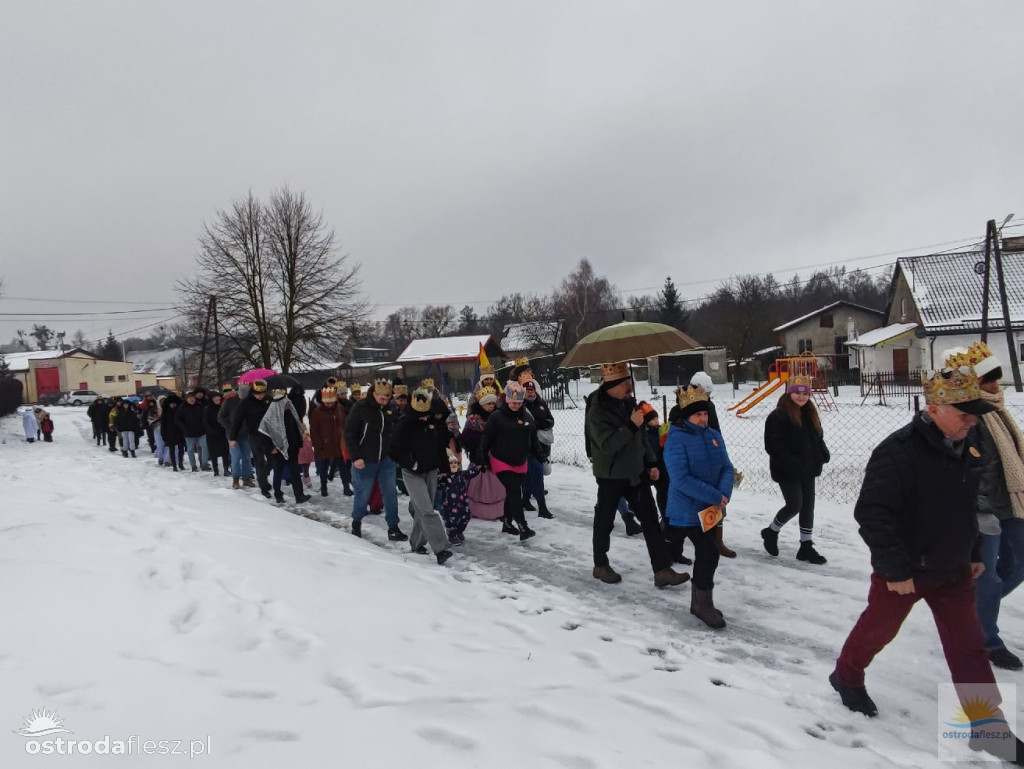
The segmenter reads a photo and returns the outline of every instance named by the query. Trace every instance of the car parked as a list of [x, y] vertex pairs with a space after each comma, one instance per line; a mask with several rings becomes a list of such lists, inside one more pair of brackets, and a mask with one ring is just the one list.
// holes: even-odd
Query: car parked
[[58, 405], [63, 397], [64, 397], [69, 393], [65, 392], [59, 392], [55, 393], [47, 393], [39, 395], [37, 399], [37, 404], [41, 406], [51, 406]]
[[77, 406], [92, 404], [100, 395], [94, 391], [86, 389], [84, 390], [80, 389], [71, 391], [63, 395], [58, 402], [58, 405], [68, 405]]

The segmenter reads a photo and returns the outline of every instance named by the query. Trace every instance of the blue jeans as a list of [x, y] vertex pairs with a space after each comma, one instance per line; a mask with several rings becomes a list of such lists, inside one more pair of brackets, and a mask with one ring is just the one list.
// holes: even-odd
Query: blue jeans
[[545, 495], [543, 468], [542, 463], [532, 456], [527, 459], [527, 472], [523, 479], [523, 501], [528, 501], [531, 497], [544, 501]]
[[1024, 581], [1024, 519], [1012, 518], [1001, 521], [1001, 535], [982, 535], [982, 559], [985, 566], [984, 572], [975, 582], [976, 599], [978, 614], [985, 635], [986, 647], [989, 651], [1006, 648], [999, 636], [998, 619], [1001, 600]]
[[385, 519], [389, 528], [396, 528], [399, 523], [397, 504], [396, 469], [393, 461], [388, 456], [378, 462], [366, 464], [362, 470], [352, 466], [354, 490], [352, 521], [360, 521], [367, 515], [369, 499], [372, 492], [374, 481], [379, 482], [384, 502]]
[[236, 446], [230, 447], [231, 467], [231, 474], [234, 479], [251, 478], [253, 474], [251, 445], [248, 438], [243, 438], [236, 441]]
[[196, 437], [185, 437], [186, 448], [191, 468], [196, 470], [196, 462], [195, 455], [197, 446], [199, 448], [200, 462], [200, 466], [205, 467], [210, 463], [205, 433], [204, 435]]

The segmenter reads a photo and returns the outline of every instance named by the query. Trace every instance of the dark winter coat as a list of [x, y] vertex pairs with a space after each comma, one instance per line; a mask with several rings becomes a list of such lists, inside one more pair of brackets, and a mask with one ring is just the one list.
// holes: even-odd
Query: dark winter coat
[[764, 444], [770, 459], [770, 470], [772, 479], [779, 483], [791, 482], [820, 476], [824, 465], [830, 460], [830, 453], [823, 439], [823, 435], [816, 430], [808, 412], [808, 406], [803, 406], [801, 424], [794, 424], [780, 405], [767, 418], [765, 423]]
[[304, 389], [300, 386], [293, 386], [288, 393], [288, 397], [294, 405], [299, 416], [300, 421], [306, 418], [307, 412], [307, 403]]
[[224, 406], [223, 399], [220, 405], [216, 404], [211, 400], [205, 410], [205, 432], [209, 454], [218, 458], [229, 454], [229, 446], [226, 432], [219, 419], [220, 413]]
[[107, 422], [110, 410], [110, 407], [105, 398], [103, 402], [95, 401], [88, 407], [87, 412], [94, 428], [99, 432], [106, 432], [107, 428]]
[[187, 401], [183, 403], [176, 409], [175, 420], [183, 436], [196, 438], [205, 435], [206, 429], [205, 416], [206, 404], [200, 403], [197, 398], [195, 405], [190, 405]]
[[353, 462], [360, 459], [367, 463], [378, 462], [389, 455], [391, 435], [397, 416], [395, 409], [389, 405], [379, 406], [371, 395], [356, 402], [347, 416], [344, 431], [346, 447], [350, 458]]
[[484, 465], [484, 457], [481, 450], [482, 440], [487, 421], [493, 412], [486, 412], [479, 403], [474, 403], [469, 407], [466, 421], [461, 433], [461, 442], [468, 455], [470, 463], [479, 466]]
[[899, 582], [919, 576], [962, 578], [969, 573], [971, 562], [981, 562], [979, 533], [976, 518], [980, 451], [967, 440], [958, 456], [939, 429], [919, 412], [910, 424], [889, 435], [872, 451], [854, 513], [862, 537], [870, 549], [872, 568], [888, 582]]
[[[551, 430], [555, 422], [554, 417], [549, 408], [545, 400], [538, 394], [533, 400], [527, 399], [524, 402], [524, 408], [528, 409], [533, 418], [537, 430]], [[540, 442], [541, 452], [546, 462], [550, 454], [550, 445]]]
[[238, 440], [239, 435], [245, 437], [246, 433], [251, 441], [255, 440], [259, 434], [259, 427], [270, 403], [270, 396], [266, 396], [261, 400], [251, 391], [248, 396], [241, 401], [231, 418], [230, 428], [226, 431], [229, 440]]
[[340, 405], [327, 406], [322, 403], [311, 409], [309, 414], [310, 434], [316, 459], [321, 460], [336, 459], [342, 457], [342, 444], [346, 419], [345, 412]]
[[420, 413], [409, 407], [395, 425], [391, 438], [389, 454], [399, 467], [422, 475], [432, 470], [447, 471], [448, 461], [445, 449], [447, 445], [449, 433], [443, 421], [439, 422], [431, 413]]
[[171, 446], [182, 445], [185, 443], [183, 435], [175, 420], [177, 409], [180, 408], [181, 401], [179, 397], [173, 394], [169, 394], [164, 400], [162, 410], [160, 424], [161, 435], [166, 445]]
[[655, 467], [657, 463], [655, 454], [647, 441], [645, 431], [633, 423], [630, 417], [637, 403], [632, 397], [621, 400], [609, 396], [604, 389], [600, 389], [591, 395], [586, 413], [585, 432], [592, 461], [593, 474], [599, 479], [627, 479], [638, 484], [646, 468]]
[[669, 489], [666, 516], [672, 525], [682, 527], [700, 525], [699, 512], [710, 506], [720, 504], [722, 496], [731, 497], [734, 480], [734, 469], [727, 452], [724, 440], [719, 432], [709, 427], [702, 427], [683, 420], [670, 426], [664, 452], [664, 460], [669, 476]]
[[1014, 518], [1011, 499], [1007, 488], [1002, 460], [991, 433], [982, 419], [979, 421], [973, 435], [981, 455], [978, 498], [979, 514], [994, 514], [999, 521]]
[[218, 415], [218, 420], [225, 432], [227, 440], [246, 440], [249, 436], [247, 425], [243, 422], [239, 427], [240, 433], [236, 436], [232, 437], [232, 421], [243, 400], [237, 393], [232, 393], [224, 397]]
[[516, 466], [524, 464], [531, 455], [541, 462], [545, 461], [537, 437], [535, 425], [528, 409], [520, 408], [517, 412], [513, 412], [506, 402], [495, 410], [487, 421], [481, 442], [480, 451], [484, 459], [484, 464], [488, 466], [491, 456], [509, 465]]
[[118, 407], [117, 412], [114, 418], [115, 426], [118, 432], [135, 432], [141, 429], [138, 410], [131, 403], [122, 402], [122, 405]]
[[[292, 411], [286, 409], [284, 413], [284, 422], [285, 432], [288, 442], [288, 454], [286, 458], [288, 465], [297, 465], [299, 451], [301, 450], [304, 438], [304, 432]], [[257, 430], [254, 434], [256, 435], [256, 442], [268, 458], [275, 452], [276, 447], [272, 439], [267, 435]], [[268, 408], [264, 410], [264, 415], [269, 408], [270, 402], [268, 399], [267, 404]]]

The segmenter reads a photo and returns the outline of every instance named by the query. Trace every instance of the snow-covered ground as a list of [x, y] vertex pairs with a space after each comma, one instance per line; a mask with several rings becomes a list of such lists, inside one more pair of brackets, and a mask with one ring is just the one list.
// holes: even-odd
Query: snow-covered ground
[[[84, 409], [55, 409], [55, 444], [25, 444], [17, 416], [0, 420], [2, 602], [7, 616], [0, 636], [1, 716], [9, 731], [0, 741], [0, 767], [29, 767], [62, 761], [26, 753], [28, 738], [15, 734], [32, 710], [55, 710], [69, 732], [44, 738], [146, 742], [208, 740], [212, 755], [196, 756], [196, 765], [223, 767], [559, 767], [573, 769], [640, 767], [935, 767], [936, 683], [949, 680], [929, 611], [921, 605], [869, 672], [868, 686], [882, 713], [873, 721], [846, 711], [825, 681], [840, 646], [863, 606], [868, 587], [868, 556], [847, 506], [819, 501], [817, 542], [829, 565], [817, 568], [795, 561], [796, 528], [784, 531], [780, 558], [764, 554], [758, 533], [780, 504], [774, 497], [736, 493], [725, 531], [739, 558], [721, 563], [715, 597], [729, 624], [725, 631], [709, 631], [688, 613], [689, 586], [655, 590], [643, 542], [616, 529], [610, 558], [625, 580], [611, 587], [590, 577], [593, 480], [585, 469], [558, 465], [549, 481], [553, 521], [536, 520], [537, 537], [525, 543], [501, 534], [495, 522], [472, 521], [467, 542], [444, 567], [387, 541], [382, 519], [366, 519], [363, 540], [348, 535], [350, 504], [338, 485], [306, 506], [324, 521], [310, 520], [205, 473], [177, 473], [157, 467], [145, 446], [134, 461], [92, 445]], [[169, 756], [74, 756], [68, 766], [170, 765]], [[1024, 621], [1015, 596], [1006, 601], [999, 623], [1012, 647], [1024, 642]]]

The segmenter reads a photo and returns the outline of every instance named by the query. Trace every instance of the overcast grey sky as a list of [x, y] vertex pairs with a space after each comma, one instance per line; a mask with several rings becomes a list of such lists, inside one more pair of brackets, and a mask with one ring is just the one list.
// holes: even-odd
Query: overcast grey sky
[[[124, 302], [174, 302], [173, 281], [191, 274], [201, 224], [249, 189], [263, 196], [282, 183], [305, 192], [335, 230], [340, 247], [363, 266], [364, 288], [381, 316], [405, 303], [476, 303], [478, 311], [505, 292], [547, 291], [585, 255], [624, 292], [659, 287], [667, 274], [684, 286], [686, 296], [701, 296], [727, 275], [845, 260], [983, 235], [985, 220], [1015, 211], [1024, 222], [1021, 143], [1024, 3], [924, 0], [652, 2], [310, 1], [139, 2], [132, 0], [72, 2], [0, 0], [0, 271], [7, 297], [108, 301], [92, 305], [0, 299], [0, 312], [33, 312], [38, 319], [0, 316], [0, 342], [36, 322], [98, 336], [109, 326], [119, 333], [171, 315], [159, 312], [86, 320], [60, 318], [56, 312], [140, 309]], [[877, 257], [849, 265], [880, 265], [894, 257]]]

